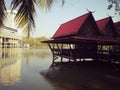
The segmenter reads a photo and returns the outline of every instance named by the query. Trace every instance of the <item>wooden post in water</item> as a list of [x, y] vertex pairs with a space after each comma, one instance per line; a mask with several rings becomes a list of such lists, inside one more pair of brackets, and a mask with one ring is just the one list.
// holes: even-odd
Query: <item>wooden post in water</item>
[[62, 56], [63, 52], [63, 43], [61, 46], [61, 62], [63, 62], [63, 54]]
[[55, 58], [53, 50], [49, 42], [48, 45], [52, 53], [53, 59], [52, 63], [53, 62], [54, 63]]

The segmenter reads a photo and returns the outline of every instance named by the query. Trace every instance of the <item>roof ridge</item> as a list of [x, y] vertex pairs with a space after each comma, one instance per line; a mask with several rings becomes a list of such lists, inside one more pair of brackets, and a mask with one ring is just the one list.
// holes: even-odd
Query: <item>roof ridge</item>
[[79, 18], [81, 18], [87, 15], [86, 19], [91, 13], [92, 12], [87, 12], [89, 13], [86, 13], [82, 15], [72, 19], [67, 21], [66, 22], [61, 24], [62, 25], [73, 21]]
[[98, 22], [102, 21], [106, 19], [111, 19], [110, 15], [109, 17], [108, 17], [95, 21]]

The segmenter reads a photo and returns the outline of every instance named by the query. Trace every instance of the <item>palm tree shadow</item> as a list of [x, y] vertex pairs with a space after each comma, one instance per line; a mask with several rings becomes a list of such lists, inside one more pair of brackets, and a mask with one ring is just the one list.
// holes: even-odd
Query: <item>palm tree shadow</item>
[[46, 80], [50, 82], [49, 83], [53, 85], [53, 87], [57, 87], [56, 88], [55, 90], [58, 90], [59, 88], [63, 88], [59, 90], [97, 90], [95, 89], [104, 90], [108, 89], [111, 90], [119, 90], [120, 88], [120, 70], [119, 65], [117, 66], [114, 64], [98, 62], [79, 62], [75, 63], [71, 62], [66, 62], [60, 63], [62, 62], [55, 62], [57, 63], [52, 63], [48, 71], [39, 73], [42, 75], [43, 75]]

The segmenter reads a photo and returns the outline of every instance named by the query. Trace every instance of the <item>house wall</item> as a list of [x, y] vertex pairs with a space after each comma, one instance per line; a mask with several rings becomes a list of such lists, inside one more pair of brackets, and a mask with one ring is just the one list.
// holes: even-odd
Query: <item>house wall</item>
[[107, 39], [111, 38], [109, 39], [115, 38], [119, 35], [117, 35], [117, 30], [116, 30], [112, 21], [110, 20], [106, 26], [102, 33], [102, 37], [105, 38], [109, 38]]
[[100, 33], [96, 23], [93, 17], [91, 16], [89, 16], [80, 29], [78, 33], [80, 37], [93, 37], [100, 36]]

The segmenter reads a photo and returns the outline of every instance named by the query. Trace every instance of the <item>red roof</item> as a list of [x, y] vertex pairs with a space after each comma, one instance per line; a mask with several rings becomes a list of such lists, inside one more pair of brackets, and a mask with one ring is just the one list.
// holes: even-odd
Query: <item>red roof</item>
[[111, 18], [112, 17], [108, 17], [97, 21], [96, 22], [100, 31], [103, 32], [103, 31]]
[[83, 15], [72, 20], [62, 24], [55, 33], [52, 38], [57, 38], [67, 36], [74, 35], [78, 32], [85, 21], [89, 15], [92, 15], [90, 11], [89, 13]]

